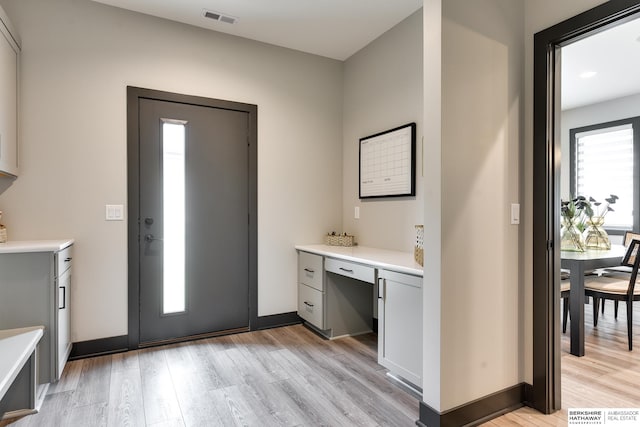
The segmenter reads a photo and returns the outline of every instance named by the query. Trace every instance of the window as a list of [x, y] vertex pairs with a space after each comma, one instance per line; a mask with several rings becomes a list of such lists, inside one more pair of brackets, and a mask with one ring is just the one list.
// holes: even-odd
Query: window
[[640, 117], [627, 119], [570, 130], [571, 152], [571, 172], [570, 185], [572, 194], [592, 197], [601, 203], [612, 194], [616, 194], [619, 198], [613, 207], [614, 211], [607, 214], [605, 227], [616, 234], [625, 230], [638, 230], [640, 223], [640, 203], [638, 178], [640, 169]]
[[185, 283], [185, 154], [186, 150], [185, 133], [185, 122], [167, 119], [162, 119], [163, 183], [163, 213], [164, 225], [163, 234], [164, 238], [163, 251], [163, 314], [184, 312], [186, 306]]

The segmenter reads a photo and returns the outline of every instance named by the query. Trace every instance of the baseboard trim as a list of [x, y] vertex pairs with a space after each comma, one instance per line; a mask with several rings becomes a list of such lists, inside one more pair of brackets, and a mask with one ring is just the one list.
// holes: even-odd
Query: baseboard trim
[[415, 424], [421, 427], [446, 427], [475, 426], [524, 406], [527, 384], [523, 383], [516, 385], [441, 413], [435, 410], [422, 401], [420, 403], [420, 418]]
[[283, 313], [258, 317], [257, 327], [256, 330], [260, 330], [302, 323], [302, 319], [297, 315], [297, 312], [289, 312]]
[[[68, 360], [74, 360], [103, 355], [113, 354], [127, 351], [129, 350], [128, 335], [117, 336], [86, 341], [73, 343], [72, 350]], [[298, 316], [296, 312], [290, 312], [266, 316], [258, 317], [257, 327], [255, 330], [266, 329], [302, 323], [302, 319]]]
[[97, 356], [104, 355], [113, 354], [128, 351], [128, 335], [120, 335], [122, 336], [117, 336], [92, 340], [74, 343], [68, 360], [74, 360]]
[[533, 407], [533, 403], [534, 399], [533, 400], [534, 392], [533, 385], [526, 383], [524, 383], [524, 397], [523, 402], [526, 406]]

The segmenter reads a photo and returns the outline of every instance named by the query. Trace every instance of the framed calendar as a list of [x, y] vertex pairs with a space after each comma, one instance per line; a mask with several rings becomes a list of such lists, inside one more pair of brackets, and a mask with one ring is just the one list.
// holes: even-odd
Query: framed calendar
[[371, 198], [415, 196], [415, 167], [416, 145], [416, 123], [410, 123], [405, 125], [369, 136], [360, 139], [359, 154], [359, 199]]

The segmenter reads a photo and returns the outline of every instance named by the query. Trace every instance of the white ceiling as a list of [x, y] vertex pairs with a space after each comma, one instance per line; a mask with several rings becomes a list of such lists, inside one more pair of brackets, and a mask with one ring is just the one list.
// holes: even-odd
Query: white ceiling
[[[562, 72], [562, 109], [569, 109], [617, 98], [628, 95], [640, 93], [640, 18], [634, 20], [594, 35], [562, 48], [561, 68]], [[581, 78], [581, 74], [589, 71], [598, 73], [590, 78]]]
[[[368, 44], [376, 38], [422, 7], [422, 0], [93, 0], [98, 2], [138, 12], [284, 47], [340, 60], [344, 60]], [[203, 17], [204, 9], [239, 18], [236, 24], [230, 24], [216, 21]]]
[[[417, 10], [422, 6], [422, 0], [92, 0], [97, 2], [225, 33], [340, 60], [346, 59]], [[568, 45], [562, 48], [562, 109], [569, 109], [640, 92], [640, 18]], [[204, 9], [235, 17], [239, 20], [234, 25], [216, 21], [203, 17]], [[587, 79], [579, 77], [583, 72], [594, 71], [596, 75]]]

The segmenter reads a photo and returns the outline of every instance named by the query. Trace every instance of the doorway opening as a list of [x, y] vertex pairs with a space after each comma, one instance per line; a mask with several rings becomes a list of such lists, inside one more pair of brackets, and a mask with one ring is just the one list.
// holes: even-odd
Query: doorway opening
[[533, 365], [533, 392], [530, 400], [533, 407], [544, 413], [551, 413], [561, 408], [560, 321], [560, 206], [561, 188], [560, 184], [561, 150], [560, 119], [561, 107], [560, 68], [562, 47], [638, 17], [640, 6], [636, 1], [621, 0], [608, 2], [536, 34], [534, 38], [534, 106], [533, 149]]

